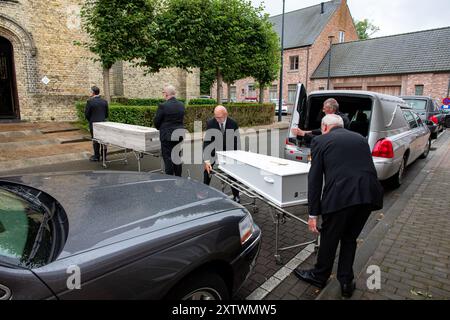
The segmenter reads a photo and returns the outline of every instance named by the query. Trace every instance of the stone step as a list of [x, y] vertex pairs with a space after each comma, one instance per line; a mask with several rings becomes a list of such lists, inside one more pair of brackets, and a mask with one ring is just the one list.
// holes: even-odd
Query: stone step
[[60, 129], [53, 128], [41, 129], [40, 131], [44, 134], [60, 133], [69, 132], [80, 131], [80, 129], [79, 128], [71, 127], [73, 128], [68, 127], [66, 128], [58, 128]]
[[24, 150], [26, 153], [26, 149], [33, 146], [52, 145], [56, 145], [60, 144], [60, 143], [59, 139], [53, 138], [55, 139], [43, 139], [29, 140], [13, 142], [9, 142], [1, 143], [0, 145], [0, 149], [3, 151], [1, 152], [15, 150], [17, 151], [20, 150]]
[[82, 142], [66, 144], [54, 144], [27, 146], [29, 147], [24, 148], [8, 150], [3, 150], [0, 154], [0, 162], [5, 162], [18, 160], [23, 159], [29, 159], [55, 155], [73, 153], [86, 152], [90, 152], [92, 148], [92, 143], [89, 141], [85, 142]]
[[6, 131], [0, 131], [0, 141], [3, 140], [5, 140], [9, 138], [28, 137], [37, 136], [42, 135], [42, 132], [40, 130], [36, 129], [32, 130], [28, 130]]
[[[86, 132], [81, 130], [74, 131], [70, 131], [51, 133], [43, 134], [40, 131], [33, 134], [30, 132], [23, 134], [23, 131], [13, 131], [9, 133], [15, 132], [12, 134], [7, 134], [0, 132], [0, 148], [2, 148], [2, 145], [8, 143], [21, 142], [25, 142], [39, 140], [45, 140], [60, 139], [63, 141], [78, 140], [82, 137], [86, 137], [90, 139], [90, 135]], [[18, 132], [22, 132], [22, 134], [18, 134]]]
[[85, 160], [89, 159], [91, 154], [88, 152], [79, 152], [77, 153], [70, 153], [60, 154], [49, 156], [38, 157], [25, 159], [15, 160], [0, 162], [0, 176], [7, 176], [9, 171], [28, 168], [39, 166], [55, 164], [63, 163], [67, 162]]
[[18, 123], [0, 123], [0, 132], [14, 131], [37, 130], [41, 130], [45, 132], [52, 131], [63, 130], [77, 128], [77, 127], [74, 123], [60, 122], [44, 122], [40, 123], [26, 122], [22, 122]]
[[15, 151], [24, 150], [26, 153], [26, 149], [33, 146], [54, 145], [66, 144], [70, 144], [82, 142], [91, 141], [89, 136], [78, 134], [74, 135], [59, 137], [55, 136], [54, 138], [49, 138], [45, 139], [45, 135], [40, 139], [31, 139], [19, 141], [5, 142], [0, 144], [0, 148], [2, 151], [11, 150], [17, 150]]

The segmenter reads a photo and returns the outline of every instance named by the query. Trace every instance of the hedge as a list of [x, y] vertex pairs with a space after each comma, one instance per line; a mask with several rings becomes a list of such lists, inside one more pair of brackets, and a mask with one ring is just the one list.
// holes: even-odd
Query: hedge
[[[112, 99], [113, 103], [124, 105], [133, 106], [156, 106], [160, 104], [160, 103], [164, 103], [166, 101], [162, 98], [152, 98], [134, 99], [122, 97], [117, 97]], [[185, 99], [176, 99], [178, 100], [184, 103], [185, 103]]]
[[[273, 104], [260, 104], [242, 103], [240, 104], [228, 104], [227, 108], [230, 116], [237, 121], [240, 127], [250, 127], [262, 125], [267, 125], [273, 123], [275, 110]], [[157, 108], [156, 106], [133, 106], [121, 105], [113, 103], [110, 107], [108, 120], [114, 122], [118, 122], [137, 125], [151, 127], [153, 126], [153, 121]], [[202, 121], [203, 131], [206, 127], [206, 121], [213, 117], [213, 111], [216, 104], [211, 105], [189, 105], [186, 107], [185, 122], [185, 127], [191, 132], [193, 132], [194, 126], [194, 121]], [[85, 102], [78, 102], [76, 105], [78, 118], [83, 127], [87, 128], [87, 122], [84, 117]]]
[[189, 99], [188, 105], [214, 105], [216, 104], [216, 100], [214, 99], [191, 99], [190, 101]]
[[[135, 106], [156, 106], [160, 104], [165, 102], [165, 100], [161, 98], [149, 98], [137, 99], [133, 99], [122, 97], [116, 97], [112, 99], [113, 103], [124, 105]], [[193, 99], [189, 100], [188, 105], [209, 105], [216, 104], [216, 100], [214, 99]], [[178, 99], [177, 97], [177, 100], [182, 101], [180, 102], [186, 103], [186, 99]]]

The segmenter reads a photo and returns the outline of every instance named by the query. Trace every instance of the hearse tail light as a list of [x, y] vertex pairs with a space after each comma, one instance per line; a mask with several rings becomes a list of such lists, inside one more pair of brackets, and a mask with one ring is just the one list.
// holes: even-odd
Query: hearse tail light
[[394, 158], [394, 152], [392, 142], [388, 139], [380, 139], [376, 144], [372, 152], [372, 156], [377, 157], [386, 158], [390, 158], [388, 159]]
[[437, 126], [438, 122], [438, 118], [437, 117], [433, 115], [434, 116], [430, 116], [429, 120], [436, 124]]

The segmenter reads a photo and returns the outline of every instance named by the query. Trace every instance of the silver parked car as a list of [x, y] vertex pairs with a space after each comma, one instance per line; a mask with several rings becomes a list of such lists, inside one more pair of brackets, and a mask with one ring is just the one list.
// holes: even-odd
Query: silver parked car
[[164, 175], [127, 172], [102, 172], [39, 174], [0, 178], [0, 299], [147, 299], [218, 300], [231, 298], [246, 280], [254, 266], [260, 247], [261, 232], [246, 209], [232, 201], [223, 193], [195, 181]]
[[431, 145], [430, 132], [427, 126], [415, 112], [401, 99], [397, 97], [373, 92], [361, 91], [352, 91], [338, 90], [313, 92], [308, 96], [303, 85], [299, 84], [297, 88], [296, 102], [285, 146], [285, 159], [307, 162], [310, 160], [310, 140], [303, 138], [298, 139], [292, 134], [291, 129], [297, 127], [306, 130], [320, 129], [321, 120], [323, 116], [322, 109], [323, 102], [329, 98], [334, 98], [339, 102], [341, 112], [347, 115], [350, 120], [348, 129], [357, 132], [366, 137], [372, 152], [373, 160], [380, 180], [390, 179], [394, 186], [399, 186], [402, 182], [404, 171], [406, 167], [420, 157], [424, 158], [428, 155]]

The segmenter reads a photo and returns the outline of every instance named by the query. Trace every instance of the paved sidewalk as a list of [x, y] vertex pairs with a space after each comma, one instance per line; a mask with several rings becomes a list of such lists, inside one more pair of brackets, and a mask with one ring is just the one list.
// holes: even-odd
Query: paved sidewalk
[[[386, 219], [379, 229], [386, 229], [381, 240], [365, 264], [358, 260], [359, 249], [354, 265], [362, 264], [356, 281], [357, 289], [352, 299], [393, 299], [397, 300], [412, 299], [416, 300], [435, 299], [450, 299], [450, 140], [450, 132], [446, 132], [444, 139], [439, 145], [433, 158], [407, 189], [402, 197], [386, 213]], [[317, 299], [340, 299], [339, 284], [334, 280], [323, 291]], [[379, 266], [381, 273], [381, 284], [380, 289], [368, 289], [367, 282], [371, 283], [373, 272], [367, 272], [369, 266]], [[369, 242], [381, 236], [375, 229], [364, 245], [370, 246]]]

